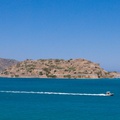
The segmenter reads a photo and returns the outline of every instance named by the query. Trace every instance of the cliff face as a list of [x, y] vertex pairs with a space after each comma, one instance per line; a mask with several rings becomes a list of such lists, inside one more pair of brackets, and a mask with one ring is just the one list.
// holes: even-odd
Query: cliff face
[[16, 65], [14, 64], [18, 63], [18, 61], [11, 59], [6, 59], [0, 58], [0, 72], [5, 69], [9, 67], [9, 66]]
[[44, 60], [46, 59], [42, 59], [38, 60], [26, 60], [22, 62], [20, 62], [12, 66], [1, 72], [0, 76], [15, 77], [31, 77], [48, 78], [111, 78], [115, 76], [112, 74], [111, 74], [100, 67], [99, 64], [94, 63], [90, 61], [83, 59], [77, 59], [71, 60], [73, 59], [68, 60], [56, 59], [52, 59]]

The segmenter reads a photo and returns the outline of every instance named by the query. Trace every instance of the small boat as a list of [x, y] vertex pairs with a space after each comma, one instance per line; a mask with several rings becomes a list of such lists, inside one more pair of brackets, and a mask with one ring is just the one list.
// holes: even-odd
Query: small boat
[[115, 94], [110, 92], [111, 91], [107, 91], [106, 94], [106, 96], [113, 96]]

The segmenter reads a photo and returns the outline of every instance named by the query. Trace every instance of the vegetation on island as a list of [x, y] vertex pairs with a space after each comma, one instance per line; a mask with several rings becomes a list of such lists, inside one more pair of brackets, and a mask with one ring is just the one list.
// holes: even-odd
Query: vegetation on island
[[20, 62], [15, 62], [17, 63], [10, 66], [1, 71], [0, 76], [5, 77], [28, 77], [45, 78], [113, 78], [115, 77], [117, 73], [115, 72], [108, 72], [104, 70], [104, 69], [100, 67], [100, 65], [84, 59], [71, 59], [67, 60], [59, 59], [43, 59], [35, 60], [27, 59], [27, 60]]

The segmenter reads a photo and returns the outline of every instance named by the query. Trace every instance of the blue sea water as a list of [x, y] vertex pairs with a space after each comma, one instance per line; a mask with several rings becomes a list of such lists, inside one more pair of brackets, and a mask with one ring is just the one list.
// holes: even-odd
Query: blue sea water
[[[120, 79], [82, 79], [48, 79], [37, 79], [33, 78], [29, 79], [25, 78], [0, 78], [0, 120], [120, 120]], [[108, 97], [103, 94], [104, 93], [109, 90], [114, 93], [114, 96]]]

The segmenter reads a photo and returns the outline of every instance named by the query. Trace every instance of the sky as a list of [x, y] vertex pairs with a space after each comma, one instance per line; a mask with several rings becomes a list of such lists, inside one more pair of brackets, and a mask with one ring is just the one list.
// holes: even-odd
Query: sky
[[70, 59], [83, 58], [100, 64], [101, 67], [108, 71], [120, 71], [120, 11], [120, 0], [0, 0], [0, 58], [7, 58], [19, 60], [32, 59], [50, 59], [50, 58]]

